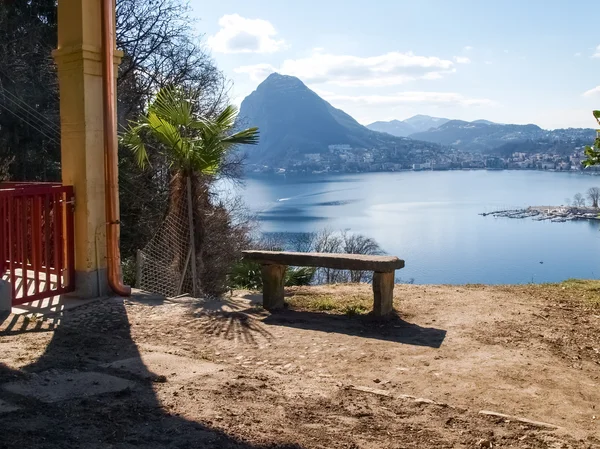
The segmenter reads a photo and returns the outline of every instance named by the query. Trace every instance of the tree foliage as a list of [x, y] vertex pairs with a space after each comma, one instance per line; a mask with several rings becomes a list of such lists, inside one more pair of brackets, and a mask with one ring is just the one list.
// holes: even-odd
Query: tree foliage
[[[222, 111], [228, 100], [227, 93], [229, 85], [203, 47], [201, 38], [194, 29], [195, 22], [190, 16], [190, 8], [185, 0], [117, 0], [117, 45], [124, 53], [118, 76], [118, 117], [121, 128], [125, 128], [131, 120], [136, 120], [144, 113], [154, 97], [163, 87], [180, 86], [194, 97], [195, 114], [210, 117]], [[121, 244], [124, 257], [133, 257], [135, 250], [144, 246], [162, 221], [173, 191], [171, 162], [165, 154], [149, 151], [147, 161], [153, 170], [144, 170], [132, 159], [130, 151], [121, 146], [119, 173], [122, 230], [121, 235]], [[222, 172], [235, 171], [240, 167], [228, 159], [221, 163]]]
[[[242, 249], [235, 244], [243, 240], [243, 233], [237, 238], [231, 238], [239, 228], [231, 225], [227, 208], [222, 204], [214, 205], [210, 199], [210, 185], [215, 176], [220, 172], [223, 162], [231, 151], [239, 145], [255, 145], [258, 141], [258, 128], [233, 131], [238, 110], [233, 106], [229, 105], [210, 117], [204, 115], [200, 98], [195, 92], [182, 87], [163, 87], [148, 106], [147, 112], [131, 123], [121, 137], [121, 143], [132, 152], [139, 166], [143, 169], [150, 166], [151, 155], [156, 154], [159, 160], [166, 164], [171, 175], [168, 213], [174, 216], [174, 222], [187, 222], [187, 208], [181, 209], [182, 197], [190, 202], [194, 219], [194, 237], [197, 272], [192, 275], [201, 281], [204, 294], [221, 294], [226, 283], [228, 263], [220, 264], [221, 270], [216, 270], [216, 258], [228, 253], [231, 257], [230, 265]], [[183, 270], [184, 260], [172, 261], [179, 269]], [[212, 238], [215, 232], [221, 240]], [[187, 196], [188, 189], [192, 195], [191, 200]], [[210, 255], [214, 257], [209, 261], [205, 260]]]
[[200, 96], [183, 88], [175, 87], [164, 87], [158, 93], [150, 105], [146, 114], [141, 115], [139, 119], [131, 122], [127, 130], [122, 136], [121, 142], [132, 151], [140, 168], [146, 168], [150, 162], [149, 147], [153, 149], [168, 162], [170, 169], [187, 176], [197, 173], [205, 175], [216, 175], [220, 170], [222, 162], [230, 151], [238, 145], [254, 145], [258, 143], [258, 129], [254, 127], [232, 133], [237, 115], [237, 107], [229, 105], [213, 117], [200, 115], [198, 108]]
[[157, 91], [164, 87], [175, 85], [203, 93], [196, 99], [203, 115], [210, 116], [220, 109], [227, 100], [228, 84], [225, 79], [203, 47], [201, 39], [194, 30], [195, 21], [191, 18], [189, 5], [181, 0], [117, 0], [117, 16], [116, 32], [117, 47], [124, 51], [124, 57], [119, 69], [118, 87], [119, 95], [119, 117], [122, 124], [143, 111]]
[[25, 180], [53, 181], [60, 179], [60, 138], [58, 104], [58, 88], [54, 64], [50, 53], [56, 46], [57, 21], [56, 0], [27, 1], [0, 2], [0, 77], [0, 164], [9, 169], [7, 175], [14, 179]]
[[574, 207], [581, 207], [585, 206], [585, 199], [581, 193], [576, 193], [573, 198], [573, 202], [572, 203]]
[[[594, 144], [591, 146], [586, 146], [585, 149], [586, 160], [582, 162], [585, 168], [586, 167], [592, 166], [600, 164], [600, 129], [596, 131], [597, 135]], [[594, 110], [593, 115], [595, 119], [600, 126], [600, 110]]]
[[598, 204], [600, 199], [600, 188], [598, 187], [592, 187], [587, 190], [587, 197], [590, 201], [593, 208], [598, 208]]
[[[0, 135], [0, 179], [60, 181], [60, 130], [57, 73], [51, 53], [57, 46], [57, 0], [29, 0], [0, 2]], [[229, 84], [205, 49], [186, 0], [116, 0], [116, 46], [125, 53], [119, 68], [117, 84], [118, 122], [121, 128], [145, 112], [157, 92], [167, 86], [181, 86], [194, 96], [195, 113], [204, 117], [214, 117], [222, 113], [227, 103]], [[121, 225], [121, 246], [124, 259], [132, 259], [137, 249], [145, 245], [164, 218], [172, 191], [172, 174], [169, 158], [160, 152], [149, 152], [147, 160], [153, 170], [142, 170], [126, 148], [119, 147], [119, 170]], [[211, 218], [221, 223], [212, 227], [239, 231], [240, 221], [215, 212]], [[221, 162], [220, 173], [239, 174], [240, 159], [232, 158]]]

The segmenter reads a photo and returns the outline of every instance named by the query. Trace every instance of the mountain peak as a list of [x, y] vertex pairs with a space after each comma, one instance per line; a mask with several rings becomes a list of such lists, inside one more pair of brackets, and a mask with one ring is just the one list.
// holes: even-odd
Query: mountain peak
[[259, 127], [261, 133], [260, 144], [247, 149], [248, 160], [253, 163], [263, 163], [268, 162], [280, 164], [306, 160], [306, 154], [328, 153], [330, 145], [352, 148], [370, 149], [385, 148], [405, 149], [410, 145], [405, 140], [372, 131], [361, 125], [349, 115], [333, 106], [321, 98], [296, 77], [272, 73], [247, 97], [243, 100], [240, 109], [239, 118], [250, 125]]
[[280, 74], [276, 72], [273, 72], [262, 82], [259, 84], [258, 89], [265, 86], [279, 88], [283, 87], [294, 88], [307, 88], [305, 84], [298, 78], [293, 76], [285, 75]]

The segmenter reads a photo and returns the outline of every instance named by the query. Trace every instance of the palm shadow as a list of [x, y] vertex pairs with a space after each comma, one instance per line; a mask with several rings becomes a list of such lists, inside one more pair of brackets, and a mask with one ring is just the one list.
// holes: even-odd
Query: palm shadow
[[[40, 325], [31, 322], [26, 326], [19, 325], [5, 326], [4, 343], [26, 346], [28, 332], [37, 333], [44, 328], [53, 335], [43, 354], [33, 362], [17, 370], [0, 361], [0, 415], [2, 422], [2, 447], [7, 449], [27, 447], [44, 449], [75, 448], [85, 447], [93, 449], [108, 448], [217, 448], [258, 449], [264, 447], [298, 449], [299, 445], [271, 444], [265, 446], [252, 444], [205, 423], [189, 420], [168, 411], [158, 398], [154, 390], [156, 378], [138, 376], [110, 368], [110, 364], [127, 359], [142, 359], [138, 348], [133, 339], [125, 305], [122, 299], [109, 299], [72, 309], [47, 318], [61, 323], [52, 329], [42, 320]], [[133, 386], [121, 390], [93, 395], [84, 393], [74, 396], [69, 394], [77, 388], [77, 376], [90, 374], [115, 376]], [[29, 384], [43, 392], [65, 397], [54, 402], [18, 393], [14, 388], [6, 389], [6, 385], [18, 385]], [[71, 376], [74, 381], [59, 386], [52, 382], [58, 372]], [[160, 301], [141, 300], [140, 305], [146, 301], [148, 307], [159, 305]], [[14, 408], [7, 412], [6, 405]], [[66, 391], [55, 392], [60, 387]], [[237, 315], [232, 321], [239, 321]], [[249, 323], [242, 317], [241, 322]]]
[[288, 309], [284, 309], [272, 314], [263, 320], [266, 325], [291, 327], [299, 329], [319, 331], [329, 333], [335, 333], [394, 342], [402, 344], [440, 348], [445, 338], [447, 331], [442, 329], [424, 327], [405, 321], [395, 313], [386, 320], [375, 319], [369, 315], [352, 316], [333, 314], [322, 312], [299, 311]]

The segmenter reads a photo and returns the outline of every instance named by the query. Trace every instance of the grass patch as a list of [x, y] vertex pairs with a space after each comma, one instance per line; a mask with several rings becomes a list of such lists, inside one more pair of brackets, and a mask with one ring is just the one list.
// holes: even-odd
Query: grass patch
[[593, 280], [571, 279], [566, 280], [557, 285], [567, 288], [577, 289], [587, 291], [595, 292], [600, 293], [600, 280]]
[[298, 310], [344, 314], [350, 316], [361, 315], [367, 313], [372, 309], [373, 299], [370, 294], [351, 293], [341, 292], [314, 293], [309, 290], [296, 291], [293, 296], [286, 298], [289, 305], [292, 309]]
[[583, 300], [595, 308], [600, 308], [600, 281], [596, 280], [569, 279], [559, 284], [563, 289], [573, 291], [580, 294]]
[[549, 298], [560, 300], [572, 300], [581, 301], [586, 305], [595, 308], [600, 308], [600, 280], [569, 279], [559, 283], [550, 283], [540, 284], [529, 286], [540, 292], [542, 292]]
[[333, 298], [325, 296], [326, 297], [317, 298], [309, 302], [309, 308], [322, 311], [329, 311], [334, 310], [338, 307], [335, 302]]
[[364, 305], [360, 304], [349, 304], [344, 307], [342, 311], [343, 311], [343, 313], [350, 317], [354, 316], [361, 315], [368, 313], [369, 309], [367, 309]]

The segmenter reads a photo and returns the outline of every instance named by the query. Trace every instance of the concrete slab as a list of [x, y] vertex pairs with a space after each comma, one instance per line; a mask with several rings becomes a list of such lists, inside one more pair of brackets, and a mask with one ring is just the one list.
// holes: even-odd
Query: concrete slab
[[131, 381], [110, 375], [94, 372], [49, 371], [37, 374], [30, 380], [3, 384], [1, 388], [12, 393], [34, 398], [46, 403], [52, 403], [77, 398], [87, 397], [105, 393], [110, 393], [122, 391], [128, 388], [133, 388], [137, 385]]
[[218, 371], [222, 366], [214, 363], [158, 352], [142, 353], [140, 357], [136, 357], [113, 362], [102, 366], [106, 368], [110, 368], [124, 371], [146, 379], [154, 379], [160, 376], [165, 376], [166, 380], [176, 382]]
[[0, 399], [0, 414], [7, 413], [8, 413], [19, 410], [21, 408]]

